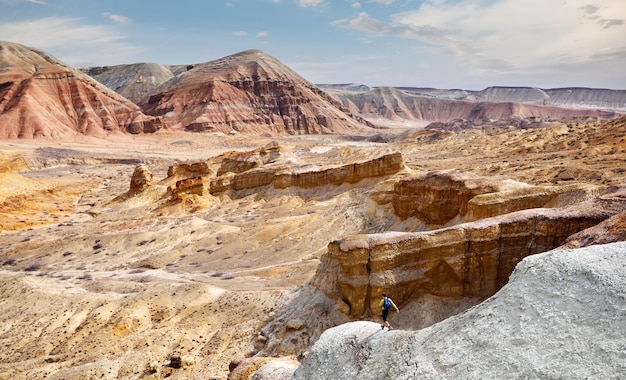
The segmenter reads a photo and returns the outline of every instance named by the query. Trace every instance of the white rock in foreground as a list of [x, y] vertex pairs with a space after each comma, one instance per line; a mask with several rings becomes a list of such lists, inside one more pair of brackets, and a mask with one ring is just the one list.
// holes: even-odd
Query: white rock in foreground
[[616, 379], [626, 377], [626, 243], [622, 242], [571, 250], [557, 250], [528, 257], [518, 264], [507, 285], [491, 298], [466, 312], [419, 331], [382, 331], [379, 324], [368, 322], [350, 323], [326, 330], [292, 378], [312, 380], [349, 379], [594, 379]]

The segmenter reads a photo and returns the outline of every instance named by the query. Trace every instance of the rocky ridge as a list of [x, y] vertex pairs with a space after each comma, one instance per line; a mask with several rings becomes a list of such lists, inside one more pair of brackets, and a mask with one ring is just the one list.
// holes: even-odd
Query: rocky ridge
[[177, 66], [167, 66], [155, 63], [138, 63], [136, 64], [131, 64], [112, 66], [81, 68], [80, 71], [88, 75], [136, 104], [146, 100], [160, 86], [174, 77], [193, 67], [193, 65]]

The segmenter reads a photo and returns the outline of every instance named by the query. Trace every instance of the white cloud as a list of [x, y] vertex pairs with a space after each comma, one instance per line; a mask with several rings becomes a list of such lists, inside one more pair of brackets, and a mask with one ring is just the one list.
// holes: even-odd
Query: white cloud
[[47, 5], [46, 1], [42, 0], [0, 0], [0, 4], [7, 4], [12, 5], [25, 2], [30, 3], [42, 5]]
[[393, 4], [396, 1], [394, 0], [367, 0], [370, 2], [375, 3], [379, 3], [387, 5]]
[[126, 37], [111, 27], [99, 25], [84, 25], [80, 19], [52, 17], [40, 19], [0, 24], [0, 40], [4, 40], [18, 43], [44, 51], [75, 67], [81, 67], [91, 65], [103, 65], [111, 62], [112, 58], [121, 62], [132, 60], [128, 57], [133, 57], [140, 49], [125, 42]]
[[359, 9], [361, 6], [362, 5], [358, 2], [354, 2], [351, 4], [352, 8], [357, 9]]
[[127, 24], [131, 23], [131, 19], [127, 17], [110, 13], [104, 13], [103, 16], [104, 16], [115, 22], [122, 24]]
[[267, 37], [268, 35], [268, 33], [264, 31], [261, 31], [257, 33], [257, 37]]
[[606, 0], [597, 5], [590, 4], [588, 0], [526, 0], [522, 2], [518, 0], [467, 0], [457, 1], [433, 0], [422, 4], [419, 9], [395, 14], [389, 22], [383, 22], [363, 12], [356, 18], [335, 21], [334, 25], [380, 36], [394, 36], [417, 40], [435, 47], [441, 52], [454, 55], [460, 64], [480, 70], [506, 71], [604, 59], [610, 56], [624, 58], [617, 53], [626, 49], [626, 2], [622, 0]]
[[234, 34], [233, 35], [240, 37], [246, 36], [249, 34], [245, 31], [236, 31], [232, 33]]
[[299, 5], [303, 6], [304, 7], [314, 7], [324, 5], [325, 1], [326, 0], [298, 0]]

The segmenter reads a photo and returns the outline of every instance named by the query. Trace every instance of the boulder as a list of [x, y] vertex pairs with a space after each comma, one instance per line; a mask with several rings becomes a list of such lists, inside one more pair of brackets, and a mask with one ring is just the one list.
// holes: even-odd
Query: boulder
[[247, 380], [251, 379], [258, 380], [289, 380], [298, 366], [298, 362], [292, 359], [284, 358], [277, 358], [256, 357], [252, 358], [238, 359], [231, 362], [229, 366], [230, 372], [228, 376], [228, 380]]
[[142, 164], [136, 166], [134, 170], [131, 178], [130, 187], [130, 192], [140, 192], [144, 190], [149, 187], [154, 185], [153, 175], [147, 166]]

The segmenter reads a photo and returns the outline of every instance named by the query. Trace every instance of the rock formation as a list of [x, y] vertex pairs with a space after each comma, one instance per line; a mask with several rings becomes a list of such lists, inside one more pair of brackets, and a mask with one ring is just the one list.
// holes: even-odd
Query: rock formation
[[249, 134], [273, 133], [278, 135], [335, 133], [363, 131], [368, 128], [363, 121], [346, 113], [338, 102], [275, 59], [258, 50], [249, 50], [217, 60], [196, 65], [188, 71], [172, 79], [159, 88], [141, 107], [147, 114], [164, 117], [170, 127], [196, 132], [208, 131], [228, 133], [234, 131]]
[[172, 196], [174, 200], [182, 200], [184, 195], [195, 195], [202, 196], [206, 193], [204, 182], [202, 177], [195, 177], [191, 178], [188, 178], [177, 181], [175, 186], [172, 190]]
[[139, 164], [135, 169], [132, 175], [130, 185], [130, 192], [139, 192], [153, 185], [154, 186], [153, 175], [150, 171], [146, 165]]
[[253, 169], [237, 174], [224, 175], [211, 180], [210, 191], [212, 195], [217, 195], [230, 190], [238, 191], [257, 188], [270, 185], [277, 189], [284, 189], [293, 187], [302, 189], [332, 185], [337, 186], [346, 183], [355, 183], [364, 179], [395, 174], [405, 167], [400, 153], [396, 152], [382, 155], [366, 161], [326, 168], [299, 169], [295, 170], [282, 166]]
[[491, 102], [503, 102], [524, 103], [566, 108], [614, 110], [622, 112], [626, 111], [626, 90], [619, 90], [573, 87], [546, 89], [527, 87], [512, 87], [494, 86], [480, 91], [462, 90], [448, 90], [428, 88], [422, 88], [400, 87], [399, 89], [412, 93], [426, 95], [444, 99], [467, 100], [478, 102], [484, 101]]
[[268, 164], [274, 163], [283, 156], [282, 150], [285, 149], [275, 141], [268, 144], [264, 147], [253, 151], [243, 152], [229, 152], [224, 155], [219, 169], [216, 175], [221, 176], [227, 173], [232, 173], [237, 174]]
[[247, 380], [251, 379], [258, 380], [289, 380], [300, 363], [292, 359], [246, 358], [233, 360], [229, 366], [230, 370], [228, 380]]
[[0, 42], [0, 66], [4, 68], [0, 74], [0, 139], [47, 137], [57, 138], [78, 135], [76, 134], [103, 137], [115, 132], [130, 133], [153, 133], [165, 127], [162, 118], [146, 116], [136, 105], [77, 70], [71, 68], [43, 52], [16, 44], [7, 42]]
[[570, 236], [560, 248], [578, 248], [601, 244], [606, 244], [615, 242], [626, 241], [626, 212], [622, 212], [610, 218], [595, 226]]
[[392, 203], [396, 214], [401, 218], [416, 217], [431, 228], [445, 225], [454, 222], [473, 221], [525, 209], [549, 207], [565, 207], [598, 196], [601, 190], [598, 186], [583, 184], [572, 184], [564, 186], [534, 186], [514, 181], [489, 177], [479, 177], [465, 172], [451, 171], [425, 173], [400, 180], [394, 184]]
[[179, 178], [183, 177], [196, 176], [209, 176], [215, 173], [213, 171], [209, 166], [209, 164], [205, 161], [202, 162], [178, 163], [170, 166], [167, 173], [168, 177]]
[[532, 378], [591, 378], [618, 379], [626, 370], [626, 363], [623, 359], [625, 325], [623, 321], [626, 293], [626, 277], [624, 272], [626, 244], [622, 242], [579, 249], [554, 251], [526, 258], [516, 268], [509, 283], [490, 299], [466, 312], [419, 331], [381, 331], [379, 324], [368, 322], [349, 323], [326, 331], [315, 344], [292, 378], [296, 380], [339, 379], [449, 379], [472, 378], [509, 379]]
[[377, 314], [379, 295], [385, 292], [392, 293], [399, 306], [425, 294], [446, 299], [470, 298], [477, 299], [489, 297], [503, 286], [517, 263], [526, 256], [557, 248], [571, 235], [593, 226], [626, 209], [626, 193], [620, 191], [568, 208], [526, 210], [427, 232], [415, 233], [390, 232], [379, 234], [350, 236], [330, 244], [312, 284], [324, 292], [330, 297], [346, 304], [346, 309], [352, 317]]
[[[0, 378], [56, 379], [79, 378], [226, 378], [289, 378], [299, 361], [304, 363], [295, 376], [308, 377], [308, 371], [332, 376], [438, 378], [557, 378], [611, 378], [624, 372], [623, 359], [623, 262], [607, 257], [586, 261], [598, 247], [572, 252], [547, 264], [528, 256], [553, 248], [578, 247], [624, 239], [626, 136], [626, 118], [599, 123], [594, 115], [547, 122], [543, 115], [484, 122], [486, 116], [548, 109], [550, 105], [517, 103], [516, 96], [534, 101], [550, 94], [530, 89], [522, 94], [495, 89], [490, 100], [508, 96], [511, 103], [489, 110], [490, 101], [441, 95], [457, 103], [472, 103], [477, 118], [396, 131], [400, 123], [373, 136], [368, 129], [346, 129], [347, 135], [303, 135], [320, 131], [309, 123], [347, 120], [317, 88], [294, 78], [271, 59], [255, 51], [179, 70], [153, 100], [164, 117], [191, 117], [166, 134], [136, 136], [124, 132], [150, 129], [146, 123], [110, 132], [107, 140], [86, 138], [0, 143]], [[138, 81], [135, 94], [150, 92], [144, 73], [160, 68], [143, 65], [96, 70], [122, 92], [124, 79]], [[389, 292], [402, 310], [390, 320], [399, 331], [381, 331], [376, 303], [381, 291]], [[99, 96], [89, 95], [87, 111], [113, 112]], [[414, 109], [399, 103], [384, 104], [391, 118]], [[37, 92], [12, 101], [43, 102], [49, 95]], [[433, 111], [454, 116], [458, 111], [433, 102]], [[30, 71], [47, 75], [43, 57]], [[533, 278], [518, 283], [513, 267]], [[215, 118], [229, 121], [223, 128], [210, 129]], [[213, 130], [225, 133], [185, 133], [182, 129]], [[212, 78], [197, 88], [188, 78]], [[387, 359], [402, 373], [385, 372]], [[504, 368], [505, 373], [484, 373], [483, 368]], [[377, 118], [376, 99], [366, 107]], [[350, 91], [362, 91], [357, 85], [341, 85]]]

